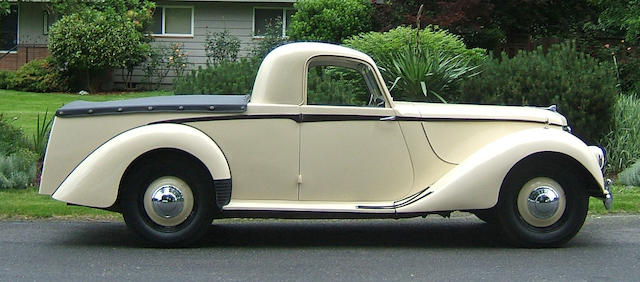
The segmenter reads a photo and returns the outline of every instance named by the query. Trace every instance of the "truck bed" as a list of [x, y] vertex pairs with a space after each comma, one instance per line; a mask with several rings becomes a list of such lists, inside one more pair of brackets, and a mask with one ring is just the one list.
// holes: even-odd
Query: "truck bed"
[[61, 117], [74, 117], [98, 115], [112, 115], [132, 113], [155, 112], [214, 112], [219, 113], [240, 112], [244, 112], [251, 96], [247, 95], [180, 95], [178, 96], [162, 96], [132, 99], [116, 101], [98, 102], [76, 101], [67, 104], [60, 108], [56, 112], [56, 116]]

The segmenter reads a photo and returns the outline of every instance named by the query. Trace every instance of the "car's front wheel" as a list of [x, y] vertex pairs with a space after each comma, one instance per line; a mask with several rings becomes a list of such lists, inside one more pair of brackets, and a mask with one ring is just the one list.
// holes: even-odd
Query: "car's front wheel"
[[202, 168], [185, 159], [175, 159], [170, 161], [161, 159], [157, 162], [147, 162], [137, 166], [131, 176], [126, 181], [121, 201], [123, 217], [127, 225], [142, 237], [152, 242], [166, 246], [177, 246], [189, 244], [203, 236], [212, 220], [214, 209], [214, 194], [212, 185]]
[[582, 226], [585, 220], [588, 208], [588, 197], [580, 184], [580, 180], [569, 168], [550, 162], [545, 162], [521, 166], [512, 171], [503, 184], [497, 210], [498, 219], [507, 237], [516, 245], [528, 247], [546, 247], [562, 245], [575, 236]]

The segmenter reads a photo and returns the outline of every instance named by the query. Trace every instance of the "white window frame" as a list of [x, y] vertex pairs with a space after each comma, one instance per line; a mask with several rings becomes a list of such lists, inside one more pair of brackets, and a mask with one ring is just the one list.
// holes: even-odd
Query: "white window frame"
[[49, 19], [51, 15], [50, 15], [48, 11], [44, 10], [43, 11], [42, 15], [43, 25], [43, 35], [48, 35], [49, 33]]
[[255, 25], [256, 23], [256, 10], [282, 10], [282, 31], [281, 35], [284, 39], [285, 38], [287, 37], [286, 32], [287, 21], [286, 14], [287, 11], [295, 10], [294, 8], [284, 7], [253, 7], [252, 28], [252, 32], [253, 38], [263, 38], [266, 36], [262, 35], [256, 35]]
[[[153, 33], [152, 36], [157, 37], [194, 37], [194, 6], [187, 6], [165, 5], [158, 5], [155, 10], [162, 9], [161, 30], [160, 34]], [[189, 34], [185, 34], [167, 33], [165, 32], [166, 24], [166, 19], [165, 21], [166, 13], [166, 8], [187, 8], [191, 9], [191, 29]]]

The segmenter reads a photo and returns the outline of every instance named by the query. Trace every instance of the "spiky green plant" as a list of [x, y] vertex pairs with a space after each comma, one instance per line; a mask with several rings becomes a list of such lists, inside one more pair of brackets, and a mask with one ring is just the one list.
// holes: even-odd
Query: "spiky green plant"
[[381, 71], [387, 82], [393, 82], [390, 87], [394, 97], [399, 100], [441, 102], [445, 103], [449, 100], [454, 99], [453, 95], [456, 91], [458, 83], [463, 79], [477, 75], [477, 66], [471, 66], [469, 60], [465, 59], [460, 55], [450, 56], [440, 51], [435, 51], [418, 46], [414, 47], [406, 46], [397, 53], [391, 53], [381, 59], [380, 65], [384, 66]]
[[32, 136], [32, 150], [40, 157], [38, 158], [43, 159], [49, 135], [53, 121], [53, 115], [49, 116], [48, 114], [48, 110], [46, 110], [42, 119], [39, 113], [37, 116], [37, 120], [36, 131]]
[[620, 95], [617, 99], [613, 112], [613, 127], [609, 133], [604, 137], [603, 143], [607, 151], [607, 173], [617, 173], [624, 170], [635, 162], [640, 158], [640, 99], [634, 95]]

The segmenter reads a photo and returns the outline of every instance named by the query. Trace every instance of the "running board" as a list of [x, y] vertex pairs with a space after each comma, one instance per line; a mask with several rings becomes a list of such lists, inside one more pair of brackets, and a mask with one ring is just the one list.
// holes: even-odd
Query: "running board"
[[411, 204], [426, 197], [432, 193], [432, 191], [428, 191], [429, 187], [428, 187], [415, 194], [409, 196], [403, 199], [398, 201], [394, 201], [392, 205], [377, 206], [371, 205], [363, 205], [357, 207], [360, 209], [389, 209], [394, 210], [397, 208], [403, 207]]
[[337, 202], [315, 201], [303, 201], [257, 200], [231, 200], [230, 203], [222, 208], [223, 212], [275, 212], [328, 213], [344, 213], [349, 214], [353, 213], [386, 214], [396, 214], [396, 208], [401, 208], [416, 202], [430, 195], [433, 192], [427, 190], [431, 187], [427, 187], [419, 192], [397, 201], [389, 202], [369, 202], [365, 203], [359, 202]]

